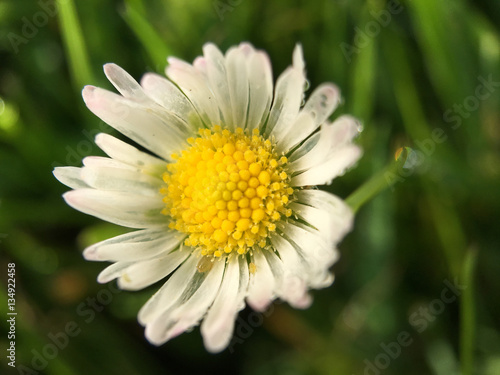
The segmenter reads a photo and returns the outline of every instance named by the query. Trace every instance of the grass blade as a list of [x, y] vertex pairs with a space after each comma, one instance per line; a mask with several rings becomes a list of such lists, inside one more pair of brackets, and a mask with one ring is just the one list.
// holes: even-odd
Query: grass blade
[[466, 253], [462, 268], [462, 284], [467, 285], [460, 301], [461, 318], [460, 325], [460, 346], [461, 368], [461, 375], [472, 375], [473, 371], [475, 331], [474, 287], [474, 282], [475, 268], [477, 256], [477, 252], [475, 249], [471, 249]]
[[94, 82], [93, 75], [88, 54], [76, 10], [73, 0], [65, 0], [67, 1], [57, 3], [59, 11], [58, 13], [61, 30], [67, 56], [70, 66], [70, 71], [74, 85], [79, 91], [86, 84]]

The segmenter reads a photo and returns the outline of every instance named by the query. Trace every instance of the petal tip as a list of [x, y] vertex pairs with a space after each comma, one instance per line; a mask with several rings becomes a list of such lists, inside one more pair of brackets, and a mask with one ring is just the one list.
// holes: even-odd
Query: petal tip
[[262, 299], [247, 299], [247, 302], [250, 307], [254, 310], [258, 312], [263, 312], [268, 308], [272, 301], [272, 299], [264, 298], [260, 298]]
[[293, 54], [293, 64], [294, 68], [300, 69], [301, 71], [305, 68], [305, 63], [303, 55], [303, 49], [301, 44], [297, 43], [294, 49]]
[[107, 137], [110, 137], [110, 135], [105, 133], [98, 133], [95, 137], [94, 139], [97, 146], [98, 145], [100, 147]]
[[100, 260], [97, 252], [97, 248], [94, 246], [90, 246], [83, 251], [82, 255], [85, 260], [93, 261], [97, 261]]
[[113, 63], [106, 63], [103, 65], [103, 69], [105, 73], [117, 67], [120, 67], [117, 64]]
[[75, 190], [72, 190], [67, 192], [62, 195], [63, 199], [65, 200], [68, 205], [72, 206], [75, 200]]
[[94, 98], [95, 92], [97, 89], [98, 88], [92, 85], [86, 85], [82, 90], [82, 95], [83, 99], [87, 106], [89, 106], [89, 104]]
[[67, 167], [55, 167], [52, 172], [53, 176], [60, 182], [61, 182], [61, 177], [62, 171]]

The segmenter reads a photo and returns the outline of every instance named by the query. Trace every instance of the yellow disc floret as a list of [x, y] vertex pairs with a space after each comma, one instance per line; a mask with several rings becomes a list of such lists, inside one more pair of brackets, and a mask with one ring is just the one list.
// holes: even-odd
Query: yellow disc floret
[[286, 208], [293, 195], [293, 189], [289, 185], [289, 178], [286, 172], [287, 159], [275, 153], [272, 141], [264, 139], [255, 129], [250, 136], [239, 127], [234, 133], [216, 126], [212, 130], [200, 129], [198, 138], [191, 138], [187, 140], [190, 146], [179, 154], [172, 154], [174, 162], [168, 165], [163, 177], [166, 187], [161, 189], [165, 206], [162, 213], [171, 218], [170, 227], [188, 235], [185, 245], [201, 249], [202, 256], [219, 257], [230, 253], [244, 254], [257, 245], [262, 248], [266, 248], [268, 232], [276, 231], [276, 223], [284, 217], [291, 216], [291, 210]]

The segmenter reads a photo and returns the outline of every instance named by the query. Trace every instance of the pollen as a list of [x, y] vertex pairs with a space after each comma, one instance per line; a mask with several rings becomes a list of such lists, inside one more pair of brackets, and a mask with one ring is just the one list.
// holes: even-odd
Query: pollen
[[160, 189], [165, 207], [161, 212], [169, 218], [169, 227], [187, 234], [185, 245], [201, 249], [202, 255], [208, 258], [218, 258], [232, 254], [243, 255], [256, 247], [267, 248], [269, 244], [268, 237], [270, 233], [276, 230], [277, 222], [291, 216], [291, 211], [287, 206], [293, 199], [294, 190], [290, 185], [290, 180], [286, 157], [276, 154], [273, 141], [264, 139], [256, 129], [250, 134], [239, 127], [234, 133], [223, 129], [219, 126], [215, 126], [211, 129], [201, 129], [198, 136], [187, 139], [188, 147], [172, 156], [174, 162], [168, 165], [162, 177], [166, 185]]

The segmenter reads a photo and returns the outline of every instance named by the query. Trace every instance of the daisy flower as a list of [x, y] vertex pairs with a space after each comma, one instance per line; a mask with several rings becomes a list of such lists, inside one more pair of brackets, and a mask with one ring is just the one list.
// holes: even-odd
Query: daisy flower
[[98, 282], [105, 283], [117, 278], [121, 289], [138, 290], [170, 277], [139, 311], [138, 320], [145, 328], [145, 336], [152, 344], [159, 345], [201, 323], [201, 331], [206, 349], [217, 353], [229, 345], [238, 312], [247, 304], [257, 311], [264, 311], [276, 297], [297, 308], [306, 308], [312, 303], [308, 289], [328, 287], [334, 280], [329, 268], [338, 258], [337, 244], [352, 226], [353, 213], [340, 198], [313, 187], [329, 183], [358, 161], [362, 150], [351, 141], [358, 133], [358, 122], [350, 116], [341, 116], [332, 123], [327, 120], [340, 102], [339, 89], [331, 83], [321, 84], [303, 104], [306, 81], [301, 46], [296, 46], [293, 55], [293, 64], [282, 73], [273, 88], [272, 70], [268, 55], [246, 43], [230, 48], [225, 55], [211, 43], [204, 45], [203, 55], [190, 64], [176, 58], [169, 58], [166, 73], [169, 79], [153, 73], [146, 73], [139, 84], [123, 69], [113, 64], [104, 65], [104, 73], [121, 95], [88, 85], [83, 90], [84, 101], [91, 111], [112, 127], [147, 150], [143, 151], [107, 134], [97, 134], [96, 143], [109, 157], [85, 157], [81, 168], [61, 166], [53, 171], [57, 179], [74, 190], [65, 193], [64, 198], [71, 207], [109, 222], [138, 230], [100, 242], [84, 250], [86, 260], [114, 262], [99, 274]]

